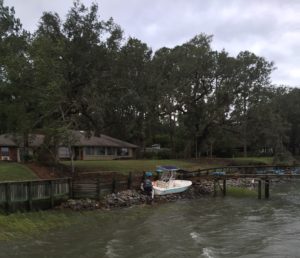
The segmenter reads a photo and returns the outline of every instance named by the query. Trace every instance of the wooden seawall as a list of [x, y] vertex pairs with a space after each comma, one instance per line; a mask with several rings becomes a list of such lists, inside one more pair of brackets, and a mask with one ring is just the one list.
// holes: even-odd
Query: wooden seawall
[[[28, 210], [45, 209], [53, 207], [61, 201], [70, 198], [84, 198], [99, 199], [108, 194], [117, 192], [128, 189], [139, 189], [144, 173], [130, 173], [126, 175], [115, 172], [93, 172], [91, 173], [83, 173], [76, 177], [50, 180], [40, 180], [13, 182], [0, 182], [0, 209], [9, 212], [20, 210]], [[263, 189], [265, 198], [269, 198], [270, 194], [270, 180], [275, 179], [300, 179], [300, 168], [288, 166], [237, 166], [233, 167], [220, 167], [197, 170], [198, 171], [188, 171], [178, 170], [178, 177], [182, 179], [187, 179], [196, 182], [203, 180], [209, 180], [214, 182], [214, 197], [219, 188], [223, 195], [226, 196], [226, 184], [227, 180], [231, 179], [249, 178], [254, 179], [257, 183], [258, 198], [262, 199]]]
[[0, 182], [0, 207], [5, 211], [9, 213], [20, 210], [37, 210], [51, 208], [55, 206], [58, 202], [69, 197], [72, 190], [72, 182], [70, 178], [61, 178], [63, 179], [45, 180], [19, 181], [9, 182]]

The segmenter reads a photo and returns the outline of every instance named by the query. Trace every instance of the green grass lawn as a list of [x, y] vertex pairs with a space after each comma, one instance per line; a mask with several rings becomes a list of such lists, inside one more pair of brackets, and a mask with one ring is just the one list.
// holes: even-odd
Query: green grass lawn
[[[94, 160], [96, 161], [88, 160], [79, 160], [75, 161], [75, 169], [80, 172], [107, 171], [123, 172], [148, 171], [154, 171], [156, 168], [156, 166], [163, 165], [174, 165], [180, 168], [188, 170], [194, 170], [207, 168], [212, 167], [222, 167], [232, 163], [235, 165], [253, 165], [262, 164], [267, 165], [272, 164], [273, 158], [250, 157], [248, 158], [220, 159], [206, 159], [206, 158], [186, 160], [121, 160]], [[68, 166], [70, 165], [70, 161], [63, 161], [62, 163]]]
[[[189, 170], [193, 170], [201, 168], [201, 164], [193, 162], [177, 160], [107, 160], [103, 161], [75, 161], [75, 166], [78, 171], [83, 171], [87, 172], [96, 171], [109, 171], [128, 172], [133, 171], [131, 172], [139, 171], [137, 172], [146, 171], [154, 171], [158, 165], [174, 165], [180, 168]], [[63, 164], [68, 165], [71, 163], [68, 161], [64, 161]]]
[[36, 175], [26, 166], [22, 164], [10, 162], [0, 162], [0, 181], [18, 181], [27, 180], [38, 179]]
[[240, 157], [236, 158], [232, 158], [231, 160], [238, 165], [254, 165], [258, 164], [267, 165], [272, 165], [273, 161], [273, 157]]
[[[108, 171], [123, 172], [131, 172], [154, 171], [156, 168], [156, 166], [163, 165], [174, 165], [180, 168], [188, 170], [194, 170], [207, 168], [212, 167], [220, 167], [225, 166], [230, 163], [232, 163], [235, 165], [246, 165], [263, 164], [267, 165], [272, 163], [273, 158], [248, 157], [250, 158], [219, 159], [205, 159], [205, 158], [194, 160], [196, 159], [186, 160], [113, 160], [91, 161], [75, 161], [75, 167], [77, 171], [82, 172]], [[69, 166], [71, 161], [63, 161], [62, 163]]]

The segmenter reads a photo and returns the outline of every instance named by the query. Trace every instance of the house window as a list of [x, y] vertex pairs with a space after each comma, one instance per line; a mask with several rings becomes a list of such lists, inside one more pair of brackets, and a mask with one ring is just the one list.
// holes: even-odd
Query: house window
[[118, 156], [129, 156], [129, 152], [128, 148], [118, 148], [117, 151]]
[[107, 147], [107, 155], [115, 155], [115, 148], [111, 147]]
[[94, 155], [94, 147], [85, 147], [85, 154], [88, 155]]
[[70, 157], [69, 148], [65, 147], [59, 147], [59, 157], [62, 158], [68, 158]]
[[95, 147], [95, 155], [105, 155], [105, 148], [103, 147]]
[[9, 157], [9, 148], [7, 147], [1, 147], [1, 156], [4, 157]]

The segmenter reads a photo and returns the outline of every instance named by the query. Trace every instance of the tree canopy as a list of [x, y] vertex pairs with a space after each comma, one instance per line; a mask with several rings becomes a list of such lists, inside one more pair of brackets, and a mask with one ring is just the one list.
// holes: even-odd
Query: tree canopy
[[273, 155], [277, 152], [288, 151], [299, 155], [300, 139], [300, 107], [300, 89], [272, 85], [270, 77], [274, 67], [273, 63], [248, 51], [242, 51], [236, 56], [232, 56], [224, 50], [218, 51], [211, 48], [213, 36], [204, 34], [197, 35], [185, 43], [171, 48], [162, 47], [154, 52], [147, 44], [136, 38], [125, 38], [122, 29], [112, 18], [106, 21], [100, 19], [97, 3], [87, 7], [76, 0], [63, 21], [57, 13], [44, 12], [35, 31], [30, 33], [23, 29], [20, 20], [15, 17], [14, 9], [4, 6], [3, 0], [0, 1], [0, 132], [20, 134], [25, 136], [34, 131], [43, 131], [51, 136], [73, 129], [93, 131], [97, 134], [103, 133], [138, 144], [142, 149], [153, 144], [159, 144], [171, 150], [170, 155], [177, 157], [198, 157], [202, 155], [228, 156], [253, 154], [260, 155]]

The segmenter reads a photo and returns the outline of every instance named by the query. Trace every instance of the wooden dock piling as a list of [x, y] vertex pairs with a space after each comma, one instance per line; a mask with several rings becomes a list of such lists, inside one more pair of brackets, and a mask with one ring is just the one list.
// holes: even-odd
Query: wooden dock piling
[[32, 201], [32, 182], [28, 182], [27, 185], [27, 191], [28, 205], [28, 209], [30, 212], [33, 208]]
[[267, 178], [265, 181], [265, 199], [269, 199], [269, 181]]
[[6, 206], [6, 211], [9, 212], [10, 212], [11, 208], [11, 192], [10, 185], [11, 184], [7, 183], [5, 185], [5, 190]]
[[226, 196], [226, 179], [223, 179], [223, 190], [222, 188], [223, 192], [223, 196]]
[[112, 182], [112, 193], [115, 193], [116, 189], [116, 177], [114, 172]]
[[49, 181], [49, 185], [50, 197], [50, 207], [53, 208], [54, 206], [54, 183], [51, 179], [51, 181]]
[[132, 172], [130, 172], [128, 176], [127, 184], [127, 188], [130, 189], [131, 189], [132, 183]]
[[97, 199], [100, 200], [101, 198], [101, 182], [99, 177], [98, 175], [97, 182]]
[[261, 199], [262, 191], [262, 181], [260, 180], [258, 180], [258, 199]]
[[217, 186], [218, 180], [215, 179], [214, 182], [214, 192], [213, 196], [216, 197], [217, 195]]

